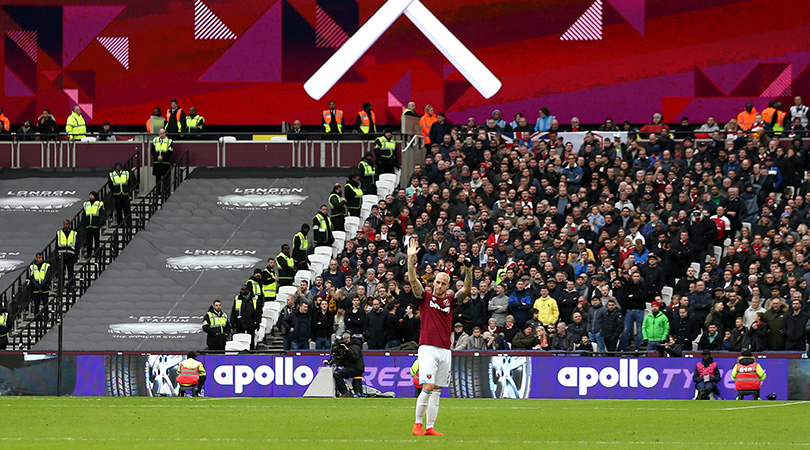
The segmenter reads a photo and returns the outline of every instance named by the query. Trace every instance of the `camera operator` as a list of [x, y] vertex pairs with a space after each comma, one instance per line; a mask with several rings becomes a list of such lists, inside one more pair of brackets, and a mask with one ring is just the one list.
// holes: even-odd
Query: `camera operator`
[[[347, 387], [344, 380], [348, 378], [361, 377], [364, 373], [365, 369], [362, 351], [362, 342], [359, 338], [352, 337], [350, 333], [346, 332], [332, 345], [330, 361], [326, 363], [335, 366], [342, 366], [342, 368], [335, 371], [334, 376], [335, 384], [339, 393], [339, 397], [350, 397]], [[356, 394], [362, 394], [362, 379], [353, 379], [352, 382], [353, 389]]]

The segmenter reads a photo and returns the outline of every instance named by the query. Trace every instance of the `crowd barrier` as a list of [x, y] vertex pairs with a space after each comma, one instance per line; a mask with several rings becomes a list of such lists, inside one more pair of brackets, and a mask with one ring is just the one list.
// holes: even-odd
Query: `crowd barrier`
[[[691, 399], [696, 394], [692, 374], [699, 357], [669, 358], [646, 357], [636, 358], [569, 356], [538, 356], [524, 352], [504, 353], [461, 353], [454, 353], [450, 386], [443, 390], [443, 396], [459, 398], [578, 398], [601, 399]], [[65, 354], [63, 361], [62, 395], [84, 396], [177, 396], [176, 369], [185, 356], [180, 354], [100, 353], [90, 354]], [[301, 397], [307, 392], [320, 372], [332, 370], [323, 365], [329, 355], [309, 353], [284, 355], [205, 355], [198, 357], [207, 369], [206, 395], [210, 397]], [[0, 356], [0, 384], [3, 395], [56, 395], [57, 359], [55, 355], [5, 353]], [[810, 360], [769, 355], [758, 360], [767, 372], [761, 395], [776, 394], [778, 399], [810, 400]], [[417, 356], [409, 353], [368, 352], [365, 358], [366, 369], [363, 383], [384, 392], [392, 392], [398, 397], [413, 397], [415, 390], [409, 371]], [[721, 374], [720, 393], [725, 400], [735, 398], [731, 371], [737, 359], [719, 353], [716, 358]], [[319, 380], [330, 380], [326, 373]]]

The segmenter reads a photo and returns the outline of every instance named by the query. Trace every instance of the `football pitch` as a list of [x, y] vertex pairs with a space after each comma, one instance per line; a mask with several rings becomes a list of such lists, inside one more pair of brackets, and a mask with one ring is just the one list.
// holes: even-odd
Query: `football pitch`
[[810, 417], [810, 402], [746, 401], [560, 400], [442, 399], [436, 429], [444, 433], [443, 437], [411, 435], [415, 399], [185, 398], [90, 398], [4, 397], [0, 402], [3, 407], [4, 424], [0, 439], [4, 448], [223, 448], [350, 449], [425, 448], [448, 449], [493, 448], [564, 448], [579, 449], [602, 448], [728, 448], [733, 445], [745, 448], [810, 448], [810, 433], [802, 419]]

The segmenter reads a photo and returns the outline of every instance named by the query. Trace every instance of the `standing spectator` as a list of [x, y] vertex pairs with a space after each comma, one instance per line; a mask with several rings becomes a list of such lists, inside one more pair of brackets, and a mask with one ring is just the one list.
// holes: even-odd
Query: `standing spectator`
[[224, 351], [226, 346], [226, 340], [230, 333], [230, 326], [227, 314], [222, 311], [222, 303], [220, 299], [215, 299], [204, 317], [202, 329], [207, 334], [206, 343], [208, 351]]
[[283, 339], [283, 345], [284, 351], [289, 351], [291, 348], [291, 339], [290, 328], [287, 323], [286, 318], [295, 312], [295, 298], [291, 293], [287, 297], [285, 306], [283, 306], [280, 312], [277, 327]]
[[488, 309], [491, 313], [492, 318], [495, 320], [498, 327], [503, 327], [506, 322], [506, 318], [509, 313], [509, 297], [505, 293], [505, 288], [503, 284], [497, 284], [495, 287], [495, 295], [488, 301]]
[[130, 192], [132, 180], [129, 171], [123, 170], [123, 165], [117, 161], [114, 165], [113, 171], [109, 173], [108, 179], [108, 184], [113, 197], [117, 223], [119, 227], [126, 225], [126, 229], [130, 228]]
[[351, 307], [346, 311], [344, 319], [346, 330], [350, 332], [353, 335], [363, 335], [364, 331], [366, 315], [364, 307], [359, 298], [355, 297], [351, 299]]
[[316, 343], [316, 349], [323, 350], [328, 350], [331, 346], [331, 337], [334, 330], [335, 320], [334, 314], [329, 311], [329, 302], [326, 300], [320, 300], [312, 320], [313, 336]]
[[167, 198], [171, 188], [171, 183], [169, 171], [171, 167], [171, 159], [173, 151], [173, 140], [167, 137], [167, 131], [164, 129], [160, 129], [157, 136], [152, 140], [151, 153], [153, 168], [153, 173], [156, 183], [159, 187], [158, 191], [160, 192], [164, 199]]
[[171, 99], [170, 108], [167, 110], [165, 130], [169, 135], [173, 139], [181, 138], [184, 131], [184, 127], [186, 122], [186, 114], [178, 105], [178, 101], [175, 99]]
[[785, 346], [785, 350], [798, 351], [805, 351], [807, 342], [806, 327], [810, 318], [807, 312], [802, 310], [802, 305], [800, 300], [794, 299], [791, 303], [792, 310], [785, 316], [781, 330], [781, 334], [785, 336], [786, 341]]
[[641, 342], [643, 338], [642, 333], [643, 317], [649, 290], [645, 282], [643, 281], [639, 272], [635, 272], [631, 275], [631, 279], [627, 282], [616, 281], [614, 285], [614, 291], [617, 292], [617, 297], [624, 313], [624, 327], [621, 337], [621, 350], [627, 350], [633, 331], [634, 323], [636, 328], [636, 336], [635, 351], [640, 350]]
[[790, 121], [792, 122], [796, 118], [800, 118], [801, 125], [804, 129], [808, 129], [808, 107], [802, 103], [802, 96], [795, 96], [794, 101], [794, 106], [791, 106], [789, 111], [790, 113]]
[[711, 310], [712, 304], [712, 296], [706, 289], [706, 285], [704, 281], [700, 280], [695, 282], [695, 291], [689, 295], [689, 304], [694, 312], [694, 317], [697, 323], [702, 327]]
[[343, 110], [337, 109], [336, 104], [334, 100], [330, 100], [328, 103], [328, 109], [322, 111], [322, 120], [321, 124], [324, 128], [324, 132], [328, 134], [328, 139], [339, 139], [345, 125]]
[[607, 302], [607, 310], [603, 322], [602, 333], [605, 343], [606, 351], [611, 352], [617, 351], [617, 344], [619, 344], [621, 335], [623, 330], [623, 324], [624, 320], [622, 312], [618, 307], [618, 301], [614, 298], [609, 298]]
[[660, 311], [660, 303], [654, 300], [651, 304], [652, 311], [643, 319], [642, 334], [644, 339], [647, 340], [647, 351], [656, 351], [659, 344], [666, 340], [670, 330], [670, 325], [669, 320], [665, 314]]
[[313, 332], [312, 317], [309, 312], [307, 303], [303, 302], [298, 306], [298, 310], [289, 315], [285, 318], [286, 324], [289, 328], [289, 332], [291, 336], [291, 350], [309, 350], [309, 344], [312, 340]]
[[38, 117], [37, 122], [36, 130], [40, 135], [40, 139], [43, 141], [47, 141], [56, 140], [58, 133], [58, 125], [53, 115], [51, 115], [48, 109], [44, 109], [42, 114]]
[[386, 341], [386, 332], [385, 323], [386, 313], [381, 306], [380, 300], [376, 298], [372, 300], [372, 309], [365, 315], [365, 319], [363, 327], [363, 333], [365, 340], [368, 344], [368, 349], [385, 349]]
[[775, 297], [771, 299], [771, 304], [763, 317], [767, 321], [770, 332], [768, 335], [768, 350], [785, 350], [786, 338], [783, 327], [788, 311], [787, 305], [783, 303], [779, 297]]
[[697, 338], [700, 333], [701, 328], [689, 312], [687, 307], [682, 306], [677, 309], [677, 316], [674, 316], [670, 328], [671, 332], [674, 337], [677, 344], [681, 345], [684, 350], [688, 351], [692, 351], [693, 347], [693, 343]]
[[[559, 319], [560, 314], [557, 301], [549, 295], [549, 287], [544, 285], [540, 289], [540, 297], [535, 300], [533, 306], [538, 312], [538, 319], [545, 325], [556, 324]], [[510, 307], [512, 304], [511, 297], [510, 299]], [[512, 311], [514, 315], [514, 307]]]
[[402, 338], [402, 324], [404, 320], [397, 317], [397, 305], [393, 300], [386, 305], [387, 314], [385, 316], [385, 331], [386, 347], [390, 350], [400, 346], [403, 343]]
[[591, 301], [591, 308], [589, 311], [587, 322], [587, 334], [590, 341], [598, 343], [597, 344], [598, 351], [605, 352], [606, 348], [604, 337], [602, 333], [605, 318], [607, 314], [607, 308], [602, 305], [602, 299], [599, 297], [593, 297]]
[[40, 252], [35, 255], [35, 261], [29, 266], [28, 273], [28, 281], [31, 291], [31, 295], [34, 305], [34, 312], [36, 315], [39, 328], [44, 332], [49, 327], [49, 315], [48, 300], [51, 287], [51, 282], [53, 275], [53, 271], [50, 264], [44, 261], [44, 254]]
[[230, 319], [233, 330], [237, 333], [243, 333], [250, 334], [251, 338], [251, 350], [255, 349], [255, 336], [256, 322], [257, 300], [247, 285], [242, 285], [239, 293], [235, 296]]
[[82, 222], [85, 228], [86, 235], [85, 240], [85, 245], [86, 257], [90, 258], [99, 244], [100, 229], [105, 213], [104, 203], [98, 199], [98, 193], [94, 191], [90, 192], [88, 201], [83, 203], [83, 217]]
[[2, 107], [0, 109], [0, 141], [6, 141], [11, 140], [10, 122], [8, 118], [4, 115]]
[[444, 139], [444, 135], [451, 135], [452, 129], [452, 125], [446, 119], [445, 113], [441, 112], [436, 115], [436, 121], [431, 126], [429, 134], [429, 137], [431, 144], [436, 144], [441, 143]]
[[431, 143], [430, 137], [429, 136], [432, 125], [438, 120], [434, 110], [433, 106], [427, 104], [424, 109], [424, 113], [419, 122], [421, 135], [425, 138], [425, 146], [429, 147]]
[[86, 125], [85, 120], [82, 115], [80, 107], [77, 105], [73, 107], [72, 114], [67, 118], [66, 125], [66, 132], [70, 141], [80, 141], [86, 137]]
[[36, 141], [36, 134], [30, 120], [26, 119], [21, 127], [17, 130], [16, 135], [17, 141]]
[[[756, 312], [754, 321], [751, 326], [749, 331], [750, 341], [750, 350], [757, 352], [768, 351], [768, 337], [770, 333], [770, 329], [765, 319], [765, 312]], [[745, 342], [742, 347], [746, 347]]]

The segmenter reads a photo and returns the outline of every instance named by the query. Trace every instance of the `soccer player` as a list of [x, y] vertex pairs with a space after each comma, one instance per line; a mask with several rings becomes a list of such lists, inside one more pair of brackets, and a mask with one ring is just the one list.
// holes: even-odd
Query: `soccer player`
[[[417, 257], [420, 248], [416, 239], [411, 239], [407, 250], [408, 262], [408, 272], [412, 290], [418, 301], [421, 320], [420, 346], [418, 351], [419, 371], [419, 381], [422, 386], [422, 391], [417, 398], [416, 407], [416, 417], [413, 429], [413, 435], [427, 435], [442, 436], [442, 433], [433, 430], [438, 412], [441, 388], [449, 385], [451, 361], [451, 337], [453, 311], [456, 304], [461, 302], [469, 295], [472, 284], [472, 264], [468, 259], [464, 263], [464, 286], [452, 297], [447, 295], [450, 279], [448, 274], [440, 272], [434, 277], [432, 293], [425, 292], [416, 272]], [[426, 423], [423, 430], [423, 416], [426, 416]]]

